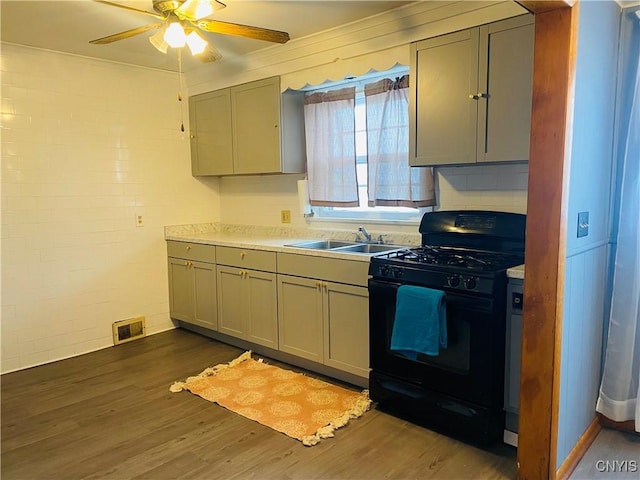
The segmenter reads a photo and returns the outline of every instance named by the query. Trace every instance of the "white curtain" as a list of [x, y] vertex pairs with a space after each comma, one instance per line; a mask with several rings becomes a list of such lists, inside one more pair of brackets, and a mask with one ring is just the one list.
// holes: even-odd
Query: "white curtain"
[[640, 392], [640, 97], [640, 69], [635, 74], [635, 85], [624, 154], [616, 257], [615, 264], [612, 302], [603, 376], [596, 410], [615, 422], [635, 420], [635, 430], [640, 432], [640, 403], [638, 399]]
[[314, 93], [305, 95], [304, 107], [308, 181], [310, 204], [317, 206], [326, 206], [349, 207], [358, 206], [358, 191], [356, 169], [355, 134], [355, 86], [338, 90]]
[[385, 79], [365, 86], [367, 134], [368, 180], [368, 190], [369, 206], [391, 206], [420, 207], [433, 206], [436, 202], [432, 168], [409, 168], [408, 137], [409, 107], [408, 98], [409, 76], [406, 75], [395, 80]]

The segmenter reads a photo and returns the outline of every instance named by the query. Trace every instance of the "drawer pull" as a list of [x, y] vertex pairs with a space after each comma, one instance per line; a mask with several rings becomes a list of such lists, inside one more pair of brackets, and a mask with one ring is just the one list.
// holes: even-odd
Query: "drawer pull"
[[189, 245], [188, 246], [187, 244], [186, 249], [188, 252], [191, 248], [191, 246]]

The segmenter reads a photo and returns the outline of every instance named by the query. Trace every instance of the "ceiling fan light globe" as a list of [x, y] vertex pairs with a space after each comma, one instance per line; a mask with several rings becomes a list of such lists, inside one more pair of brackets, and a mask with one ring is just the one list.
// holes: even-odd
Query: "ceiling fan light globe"
[[166, 30], [163, 37], [166, 43], [173, 48], [179, 48], [184, 46], [186, 41], [186, 35], [182, 26], [180, 23], [171, 23]]
[[164, 36], [166, 27], [161, 29], [149, 38], [150, 43], [159, 51], [166, 54], [169, 46], [165, 40], [164, 41]]
[[203, 52], [208, 45], [208, 44], [196, 31], [192, 31], [186, 38], [186, 43], [191, 51], [192, 55], [197, 55]]
[[195, 20], [198, 20], [210, 16], [214, 11], [213, 7], [210, 2], [207, 0], [205, 1], [198, 1], [195, 10]]

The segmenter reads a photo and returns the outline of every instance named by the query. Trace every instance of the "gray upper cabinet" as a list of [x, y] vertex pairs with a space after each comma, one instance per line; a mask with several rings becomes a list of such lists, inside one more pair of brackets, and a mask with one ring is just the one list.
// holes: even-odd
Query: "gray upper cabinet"
[[529, 14], [417, 42], [411, 45], [410, 134], [410, 164], [414, 166], [428, 166], [528, 160], [529, 150], [534, 38], [533, 16]]
[[230, 88], [189, 97], [189, 111], [191, 132], [190, 136], [192, 171], [193, 176], [210, 175], [227, 175], [233, 173], [231, 99]]
[[305, 169], [305, 151], [303, 97], [301, 92], [280, 92], [279, 76], [239, 85], [217, 91], [189, 97], [190, 113], [192, 170], [193, 175], [265, 174], [270, 173], [303, 173]]

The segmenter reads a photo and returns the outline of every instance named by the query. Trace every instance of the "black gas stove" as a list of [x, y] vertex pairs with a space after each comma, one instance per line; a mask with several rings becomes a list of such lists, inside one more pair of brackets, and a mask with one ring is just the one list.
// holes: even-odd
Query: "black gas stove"
[[[457, 437], [481, 443], [492, 442], [501, 438], [503, 427], [503, 387], [506, 309], [506, 269], [524, 263], [525, 216], [511, 213], [483, 211], [445, 211], [424, 214], [419, 229], [422, 239], [420, 247], [395, 251], [372, 257], [369, 265], [370, 337], [370, 396], [381, 407]], [[419, 354], [414, 358], [408, 358], [390, 348], [396, 313], [397, 292], [404, 284], [442, 292], [446, 310], [446, 328], [448, 332], [448, 345], [436, 355]]]

